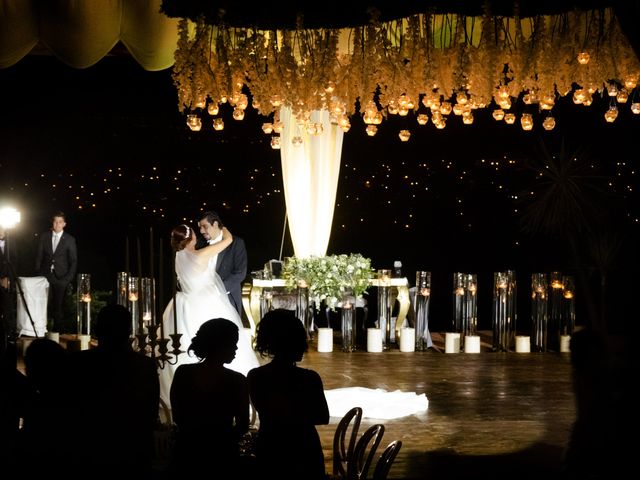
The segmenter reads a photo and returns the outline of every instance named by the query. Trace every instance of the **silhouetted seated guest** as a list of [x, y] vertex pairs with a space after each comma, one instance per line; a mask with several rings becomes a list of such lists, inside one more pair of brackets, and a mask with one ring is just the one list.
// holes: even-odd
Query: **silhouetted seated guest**
[[0, 337], [0, 457], [3, 463], [2, 468], [9, 472], [16, 471], [18, 463], [19, 430], [20, 420], [23, 416], [26, 402], [30, 390], [26, 376], [16, 368], [15, 350], [7, 347], [4, 337]]
[[[72, 399], [69, 389], [69, 368], [67, 351], [55, 341], [45, 338], [36, 338], [28, 347], [25, 353], [25, 364], [26, 374], [30, 387], [30, 392], [24, 415], [24, 422], [22, 432], [22, 461], [26, 472], [44, 474], [62, 458], [72, 456], [66, 436], [68, 432], [67, 426], [72, 413]], [[39, 460], [33, 462], [29, 459]]]
[[193, 352], [201, 362], [193, 364], [182, 364], [175, 372], [170, 391], [173, 419], [178, 427], [174, 457], [170, 470], [177, 475], [194, 475], [208, 471], [208, 478], [242, 478], [239, 462], [239, 441], [249, 428], [249, 396], [246, 376], [223, 366], [232, 362], [236, 354], [240, 331], [234, 322], [219, 317], [202, 323], [192, 341], [188, 350]]
[[251, 400], [258, 414], [260, 423], [256, 443], [256, 456], [258, 472], [266, 478], [293, 479], [320, 479], [326, 476], [321, 442], [315, 426], [329, 423], [329, 412], [321, 378], [315, 371], [298, 367], [295, 363], [301, 361], [308, 345], [305, 329], [300, 321], [291, 310], [275, 309], [265, 314], [258, 326], [255, 349], [263, 356], [273, 357], [269, 363], [248, 372], [248, 380]]
[[159, 384], [155, 361], [132, 350], [129, 338], [131, 331], [131, 314], [125, 307], [118, 305], [107, 305], [98, 313], [96, 325], [97, 348], [74, 353], [71, 357], [75, 371], [77, 385], [75, 402], [76, 414], [72, 420], [78, 436], [77, 453], [72, 456], [76, 471], [88, 467], [102, 476], [109, 474], [130, 475], [134, 478], [150, 478], [154, 444], [153, 435], [159, 412]]
[[573, 370], [573, 385], [575, 396], [576, 414], [564, 460], [567, 478], [608, 478], [608, 473], [613, 465], [610, 465], [609, 447], [611, 422], [614, 405], [612, 401], [612, 388], [609, 364], [610, 357], [605, 339], [602, 334], [590, 329], [584, 329], [574, 333], [571, 340], [571, 358]]

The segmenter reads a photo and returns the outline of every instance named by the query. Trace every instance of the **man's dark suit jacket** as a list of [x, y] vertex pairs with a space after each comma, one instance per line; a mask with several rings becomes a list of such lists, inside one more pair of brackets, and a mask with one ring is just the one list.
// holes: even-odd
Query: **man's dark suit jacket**
[[[247, 271], [247, 253], [244, 240], [234, 235], [231, 245], [218, 254], [216, 266], [216, 271], [220, 276], [229, 294], [231, 302], [240, 314], [242, 307], [242, 284], [246, 277]], [[207, 242], [202, 238], [198, 241], [197, 248], [201, 248], [207, 245]]]
[[[41, 235], [38, 247], [36, 259], [36, 272], [40, 275], [47, 277], [50, 280], [57, 280], [60, 282], [70, 283], [73, 279], [77, 268], [77, 250], [75, 238], [69, 234], [63, 231], [55, 252], [55, 254], [52, 249], [52, 230]], [[53, 264], [54, 270], [50, 269]]]

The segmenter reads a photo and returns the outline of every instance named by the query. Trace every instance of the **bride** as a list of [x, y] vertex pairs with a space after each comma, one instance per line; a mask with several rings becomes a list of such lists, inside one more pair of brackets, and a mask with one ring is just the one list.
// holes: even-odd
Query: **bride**
[[[205, 321], [215, 318], [224, 318], [236, 323], [241, 333], [235, 358], [228, 367], [246, 376], [249, 370], [260, 365], [247, 337], [242, 335], [243, 327], [239, 314], [230, 302], [222, 281], [215, 269], [215, 262], [210, 261], [233, 242], [232, 234], [224, 227], [222, 240], [215, 244], [196, 250], [196, 235], [193, 229], [186, 225], [179, 225], [171, 231], [171, 245], [175, 252], [175, 268], [180, 290], [167, 306], [163, 314], [164, 332], [182, 333], [181, 342], [181, 349], [186, 351], [198, 329]], [[179, 365], [198, 362], [198, 358], [189, 351], [178, 355], [176, 365], [167, 364], [160, 372], [160, 394], [163, 401], [170, 406], [169, 396], [170, 388], [174, 373]], [[174, 332], [174, 321], [178, 331]]]

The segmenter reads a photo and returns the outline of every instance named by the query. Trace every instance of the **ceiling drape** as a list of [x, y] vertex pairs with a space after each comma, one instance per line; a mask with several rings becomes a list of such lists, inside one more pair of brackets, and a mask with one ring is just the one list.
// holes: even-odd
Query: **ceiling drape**
[[[326, 255], [330, 237], [339, 177], [343, 132], [336, 124], [331, 123], [329, 111], [312, 111], [311, 116], [311, 123], [322, 125], [323, 135], [312, 135], [300, 126], [289, 107], [281, 107], [280, 118], [284, 125], [281, 137], [281, 159], [285, 199], [290, 230], [295, 256], [302, 258]], [[300, 143], [295, 146], [293, 140], [296, 136]]]
[[0, 0], [0, 68], [10, 67], [30, 53], [39, 42], [64, 63], [75, 68], [86, 68], [93, 65], [110, 52], [120, 40], [134, 58], [144, 69], [152, 72], [172, 67], [177, 43], [177, 19], [171, 19], [160, 12], [161, 0], [140, 1], [136, 0]]

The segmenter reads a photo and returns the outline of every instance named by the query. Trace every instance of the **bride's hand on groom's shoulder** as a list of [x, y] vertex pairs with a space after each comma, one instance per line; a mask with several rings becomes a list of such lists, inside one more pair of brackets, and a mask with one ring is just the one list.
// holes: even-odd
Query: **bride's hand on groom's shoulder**
[[227, 239], [232, 240], [232, 237], [233, 239], [231, 232], [226, 228], [228, 227], [222, 227], [222, 229], [223, 239]]

